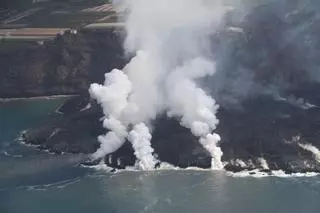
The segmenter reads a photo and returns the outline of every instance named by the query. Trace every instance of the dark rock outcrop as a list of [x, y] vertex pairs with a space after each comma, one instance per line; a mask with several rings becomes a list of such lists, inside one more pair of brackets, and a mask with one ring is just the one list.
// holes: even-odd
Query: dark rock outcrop
[[[36, 128], [26, 131], [22, 136], [24, 141], [29, 144], [38, 145], [40, 149], [45, 149], [57, 153], [61, 153], [65, 152], [72, 153], [94, 153], [99, 146], [97, 139], [98, 135], [107, 133], [105, 129], [103, 129], [102, 124], [99, 120], [103, 115], [101, 111], [100, 106], [86, 96], [79, 96], [69, 100], [57, 110], [57, 114], [52, 115], [52, 120], [45, 123]], [[155, 122], [155, 130], [152, 141], [152, 145], [156, 151], [156, 154], [161, 161], [168, 162], [183, 168], [191, 166], [206, 168], [210, 167], [211, 162], [211, 158], [208, 152], [200, 145], [195, 137], [190, 134], [188, 130], [180, 126], [176, 120], [160, 119]], [[133, 166], [136, 160], [132, 146], [128, 141], [119, 150], [106, 156], [105, 160], [108, 165], [115, 168], [125, 168], [125, 166]]]
[[[83, 102], [88, 101], [88, 97], [80, 96], [82, 98], [76, 97], [68, 101], [52, 115], [52, 119], [43, 124], [40, 125], [39, 128], [32, 129], [25, 133], [23, 135], [24, 140], [32, 144], [39, 146], [39, 148], [49, 150], [56, 153], [61, 153], [65, 152], [70, 153], [87, 153], [85, 154], [93, 153], [99, 146], [95, 136], [105, 133], [105, 132], [102, 128], [102, 123], [98, 121], [101, 114], [100, 108], [95, 104], [90, 105], [90, 108], [85, 106], [90, 102], [86, 102], [86, 105], [80, 106]], [[70, 107], [72, 107], [72, 113]]]

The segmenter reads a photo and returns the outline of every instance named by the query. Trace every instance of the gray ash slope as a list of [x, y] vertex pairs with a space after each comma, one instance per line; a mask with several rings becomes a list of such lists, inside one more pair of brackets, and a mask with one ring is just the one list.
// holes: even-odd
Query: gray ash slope
[[[212, 79], [207, 79], [204, 83], [221, 106], [218, 115], [220, 122], [217, 129], [222, 138], [221, 146], [224, 153], [223, 161], [227, 163], [225, 169], [235, 171], [260, 167], [259, 157], [264, 157], [272, 170], [281, 169], [289, 173], [296, 172], [320, 171], [320, 165], [312, 153], [302, 149], [298, 144], [310, 144], [320, 148], [319, 139], [320, 111], [320, 97], [318, 93], [320, 86], [318, 82], [319, 42], [320, 31], [318, 14], [319, 6], [317, 2], [310, 1], [302, 6], [297, 3], [286, 1], [278, 1], [253, 8], [249, 13], [244, 15], [239, 10], [232, 11], [227, 15], [221, 31], [212, 37], [214, 54], [217, 58], [218, 72]], [[27, 131], [23, 136], [28, 143], [37, 144], [42, 148], [56, 152], [93, 153], [99, 145], [95, 137], [105, 132], [99, 119], [103, 116], [100, 107], [86, 95], [82, 95], [65, 103], [60, 110], [62, 114], [52, 116], [52, 120], [38, 128]], [[192, 166], [210, 168], [211, 156], [185, 128], [181, 127], [177, 121], [173, 119], [158, 118], [154, 125], [152, 145], [160, 161], [167, 162], [182, 168]], [[135, 158], [131, 146], [128, 142], [115, 153], [106, 156], [105, 161], [110, 167], [121, 168], [134, 164]], [[116, 54], [110, 51], [108, 61], [100, 57], [92, 64], [107, 71], [112, 69], [109, 62]], [[94, 81], [100, 81], [104, 78], [102, 72], [97, 72]], [[246, 167], [237, 163], [235, 159], [240, 159], [247, 163]], [[120, 62], [125, 64], [125, 58]], [[97, 45], [97, 49], [102, 48]]]

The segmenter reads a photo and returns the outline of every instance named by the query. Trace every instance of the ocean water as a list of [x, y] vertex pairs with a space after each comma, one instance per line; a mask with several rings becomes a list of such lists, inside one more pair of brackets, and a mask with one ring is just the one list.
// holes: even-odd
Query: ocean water
[[68, 159], [75, 157], [70, 155], [56, 156], [49, 153], [39, 151], [34, 147], [22, 145], [16, 140], [21, 131], [45, 121], [48, 116], [63, 101], [59, 99], [53, 100], [34, 100], [0, 103], [0, 213], [58, 213], [69, 212], [84, 213], [89, 212], [124, 213], [147, 212], [202, 212], [225, 213], [287, 213], [320, 213], [320, 177], [289, 177], [285, 178], [275, 177], [256, 178], [252, 177], [235, 177], [222, 172], [195, 170], [161, 170], [148, 172], [130, 171], [122, 171], [115, 173], [89, 168], [81, 168], [69, 163]]

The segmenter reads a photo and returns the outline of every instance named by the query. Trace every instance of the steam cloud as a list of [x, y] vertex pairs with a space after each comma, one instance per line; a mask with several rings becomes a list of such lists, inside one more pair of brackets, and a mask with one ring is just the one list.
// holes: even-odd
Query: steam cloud
[[270, 169], [268, 164], [266, 160], [264, 158], [260, 157], [259, 159], [258, 157], [258, 160], [262, 169], [265, 170], [269, 170]]
[[125, 24], [127, 35], [124, 46], [126, 51], [134, 56], [130, 62], [121, 70], [116, 69], [105, 75], [105, 85], [92, 84], [89, 90], [90, 94], [102, 107], [105, 115], [103, 125], [109, 132], [105, 135], [97, 137], [101, 144], [100, 148], [93, 155], [94, 159], [100, 158], [119, 149], [127, 139], [132, 143], [137, 159], [137, 167], [146, 171], [154, 168], [157, 161], [154, 157], [151, 145], [151, 121], [156, 119], [157, 115], [165, 113], [170, 117], [174, 117], [180, 120], [180, 124], [189, 129], [195, 136], [199, 137], [199, 141], [208, 151], [212, 156], [212, 169], [223, 169], [221, 158], [223, 153], [218, 145], [220, 140], [219, 135], [213, 133], [219, 121], [216, 117], [218, 107], [214, 99], [199, 85], [199, 81], [205, 77], [215, 75], [216, 67], [210, 48], [210, 36], [214, 33], [226, 11], [221, 2], [217, 1], [191, 0], [129, 0], [120, 2], [121, 8], [127, 10]]
[[304, 144], [298, 143], [298, 146], [303, 149], [312, 153], [316, 161], [320, 163], [320, 150], [316, 147], [310, 144]]

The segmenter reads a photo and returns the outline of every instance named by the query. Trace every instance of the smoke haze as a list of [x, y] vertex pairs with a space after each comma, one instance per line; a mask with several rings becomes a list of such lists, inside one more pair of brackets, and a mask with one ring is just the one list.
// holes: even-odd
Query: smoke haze
[[126, 52], [134, 56], [122, 71], [114, 70], [105, 75], [106, 79], [104, 85], [92, 84], [90, 88], [90, 95], [101, 104], [105, 115], [104, 122], [104, 127], [110, 131], [104, 136], [98, 136], [102, 146], [93, 156], [99, 158], [117, 150], [127, 139], [132, 143], [137, 159], [138, 168], [148, 170], [153, 168], [156, 161], [152, 154], [153, 150], [151, 146], [151, 121], [161, 114], [165, 113], [169, 116], [179, 119], [182, 126], [189, 128], [192, 133], [199, 138], [199, 142], [211, 153], [213, 161], [212, 166], [217, 169], [223, 169], [221, 160], [222, 152], [218, 145], [220, 138], [217, 134], [213, 133], [218, 123], [216, 116], [218, 107], [214, 99], [204, 90], [200, 87], [198, 80], [214, 75], [216, 70], [215, 62], [211, 54], [210, 36], [215, 32], [226, 10], [220, 1], [185, 0], [137, 0], [117, 2], [126, 12], [125, 24], [127, 36], [124, 45]]

